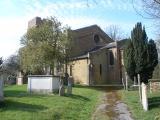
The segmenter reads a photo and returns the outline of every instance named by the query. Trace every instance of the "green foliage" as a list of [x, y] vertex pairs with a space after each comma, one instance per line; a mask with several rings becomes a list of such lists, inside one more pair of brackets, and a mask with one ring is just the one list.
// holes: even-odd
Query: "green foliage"
[[19, 60], [19, 56], [17, 55], [11, 55], [8, 59], [4, 61], [3, 66], [3, 70], [7, 73], [11, 75], [16, 76], [20, 66]]
[[133, 58], [134, 58], [134, 50], [133, 45], [131, 41], [131, 40], [130, 38], [127, 42], [127, 43], [124, 50], [124, 64], [126, 71], [131, 79], [133, 80], [135, 75], [136, 75], [135, 70], [135, 62]]
[[157, 51], [155, 42], [151, 39], [150, 41], [149, 39], [148, 46], [148, 51], [149, 57], [148, 55], [149, 60], [148, 64], [142, 75], [143, 78], [146, 79], [151, 79], [153, 74], [154, 68], [157, 66], [158, 62], [158, 52]]
[[147, 34], [146, 34], [144, 26], [142, 29], [142, 25], [141, 23], [137, 23], [135, 27], [131, 33], [131, 39], [127, 45], [124, 51], [124, 61], [126, 70], [131, 79], [133, 80], [133, 76], [137, 76], [137, 74], [140, 74], [141, 78], [141, 82], [147, 83], [148, 81], [148, 79], [152, 78], [152, 76], [154, 69], [158, 63], [158, 55], [156, 47], [156, 45], [153, 40], [151, 40], [148, 42]]
[[133, 45], [134, 51], [134, 56], [135, 66], [136, 64], [135, 72], [138, 74], [142, 73], [146, 68], [147, 65], [149, 61], [148, 58], [148, 50], [147, 48], [148, 40], [145, 30], [144, 26], [142, 29], [142, 25], [141, 23], [137, 23], [135, 27], [135, 29], [134, 27], [131, 33], [131, 37]]
[[70, 47], [71, 40], [68, 36], [69, 34], [65, 31], [69, 31], [69, 28], [62, 28], [61, 24], [56, 18], [50, 17], [52, 18], [43, 19], [43, 23], [36, 27], [34, 27], [29, 29], [26, 34], [22, 37], [21, 42], [21, 44], [25, 47], [22, 47], [19, 51], [19, 53], [21, 57], [21, 69], [25, 72], [29, 71], [33, 73], [44, 74], [44, 68], [50, 67], [53, 71], [55, 64], [65, 63], [64, 62], [66, 54], [66, 46], [69, 47]]

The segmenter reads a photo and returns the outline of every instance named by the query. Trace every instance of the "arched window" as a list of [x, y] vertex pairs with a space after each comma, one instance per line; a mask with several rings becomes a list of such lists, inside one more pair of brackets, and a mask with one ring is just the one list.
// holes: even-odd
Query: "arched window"
[[109, 61], [110, 65], [114, 65], [114, 55], [112, 51], [109, 51]]
[[102, 75], [102, 65], [100, 63], [100, 75]]
[[100, 40], [99, 35], [95, 34], [97, 35], [94, 35], [94, 39], [95, 43], [98, 43]]

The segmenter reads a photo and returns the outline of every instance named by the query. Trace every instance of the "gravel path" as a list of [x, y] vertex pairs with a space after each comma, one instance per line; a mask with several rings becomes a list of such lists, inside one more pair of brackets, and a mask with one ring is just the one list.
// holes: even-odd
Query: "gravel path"
[[111, 86], [110, 89], [106, 89], [103, 95], [100, 99], [101, 104], [98, 105], [95, 112], [94, 113], [92, 117], [92, 120], [132, 120], [134, 119], [130, 116], [132, 116], [128, 109], [127, 105], [125, 104], [121, 101], [121, 97], [117, 92], [117, 90], [113, 90]]

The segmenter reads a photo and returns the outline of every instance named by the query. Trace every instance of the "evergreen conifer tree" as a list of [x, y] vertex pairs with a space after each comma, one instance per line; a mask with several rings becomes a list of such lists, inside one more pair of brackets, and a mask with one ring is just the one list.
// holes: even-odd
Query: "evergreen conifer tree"
[[127, 73], [132, 80], [134, 80], [134, 76], [136, 75], [135, 70], [135, 62], [133, 58], [134, 58], [134, 52], [133, 45], [131, 41], [131, 39], [129, 39], [126, 44], [124, 51], [124, 65]]
[[149, 78], [151, 80], [154, 69], [154, 68], [158, 63], [158, 55], [155, 42], [152, 40], [151, 39], [148, 43], [148, 39], [144, 26], [143, 28], [141, 23], [137, 23], [135, 27], [132, 31], [131, 34], [131, 40], [129, 40], [124, 51], [124, 61], [126, 70], [131, 79], [133, 79], [134, 76], [137, 76], [137, 74], [140, 74], [141, 80], [141, 82], [147, 83]]

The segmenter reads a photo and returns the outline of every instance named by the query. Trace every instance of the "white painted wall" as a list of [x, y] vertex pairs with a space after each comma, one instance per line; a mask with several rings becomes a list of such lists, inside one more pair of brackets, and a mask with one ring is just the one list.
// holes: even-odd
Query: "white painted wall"
[[54, 91], [55, 90], [59, 90], [60, 81], [60, 77], [59, 76], [45, 75], [30, 75], [32, 76], [28, 76], [28, 91], [31, 92], [35, 92], [46, 93], [50, 93]]
[[0, 101], [3, 101], [4, 97], [3, 99], [3, 80], [0, 79]]

